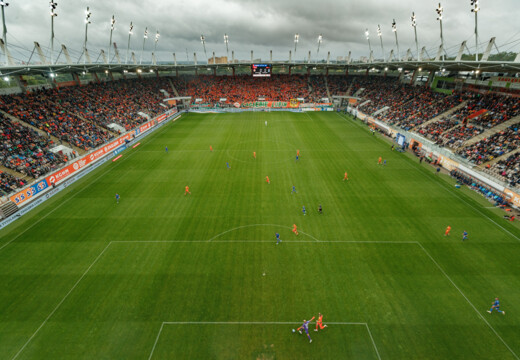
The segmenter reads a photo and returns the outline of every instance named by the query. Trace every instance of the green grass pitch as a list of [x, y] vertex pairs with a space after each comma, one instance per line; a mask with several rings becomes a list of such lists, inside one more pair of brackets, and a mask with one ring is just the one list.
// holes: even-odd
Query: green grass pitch
[[[109, 162], [0, 232], [0, 359], [452, 359], [520, 359], [520, 231], [478, 194], [454, 187], [453, 180], [407, 154], [392, 151], [385, 138], [371, 135], [361, 123], [334, 113], [278, 113], [256, 112], [241, 114], [189, 114], [142, 139], [139, 147], [127, 150], [117, 162]], [[328, 328], [311, 334], [313, 342], [292, 330], [320, 311]], [[507, 315], [486, 312], [497, 295]], [[451, 237], [443, 236], [447, 225], [452, 226]], [[469, 241], [462, 242], [462, 231], [469, 231]], [[379, 156], [387, 160], [386, 166], [376, 164]], [[276, 246], [275, 233], [280, 232], [282, 243]], [[291, 232], [292, 224], [298, 225], [299, 236]], [[184, 186], [190, 186], [191, 195], [184, 195]], [[115, 192], [122, 196], [118, 205], [114, 200]], [[346, 170], [350, 180], [341, 181]], [[323, 215], [316, 210], [321, 203]]]

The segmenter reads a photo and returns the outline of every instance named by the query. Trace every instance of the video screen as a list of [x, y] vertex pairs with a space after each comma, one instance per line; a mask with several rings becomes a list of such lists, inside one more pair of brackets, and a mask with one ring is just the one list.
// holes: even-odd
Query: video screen
[[271, 64], [253, 64], [251, 65], [252, 73], [253, 77], [269, 77], [271, 76], [271, 72], [272, 66]]

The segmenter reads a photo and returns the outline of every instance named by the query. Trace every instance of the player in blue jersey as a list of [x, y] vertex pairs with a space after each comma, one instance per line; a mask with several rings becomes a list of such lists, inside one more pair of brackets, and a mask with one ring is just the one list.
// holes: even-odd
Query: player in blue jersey
[[226, 162], [227, 169], [231, 169], [230, 168], [229, 162]]
[[303, 320], [303, 325], [296, 330], [301, 334], [302, 334], [302, 329], [305, 330], [305, 331], [310, 343], [312, 342], [312, 340], [309, 333], [308, 327], [309, 323], [315, 319], [315, 317], [311, 317], [313, 318], [307, 321], [305, 320]]
[[502, 311], [499, 309], [500, 307], [499, 299], [497, 298], [495, 298], [495, 300], [492, 305], [490, 309], [490, 310], [486, 311], [491, 314], [494, 309], [498, 310], [496, 311], [503, 314], [504, 315], [505, 315], [505, 311]]
[[463, 231], [463, 235], [462, 239], [463, 241], [467, 240], [468, 235], [467, 231]]
[[297, 192], [294, 185], [292, 187], [292, 192], [290, 193], [297, 193]]
[[115, 195], [116, 202], [118, 205], [119, 202], [120, 196], [117, 192]]
[[165, 149], [165, 152], [168, 153], [168, 147], [166, 145]]
[[278, 233], [274, 234], [276, 235], [276, 241], [277, 239], [276, 245], [279, 245], [277, 244], [283, 241], [280, 239], [280, 234]]
[[302, 206], [302, 209], [303, 215], [306, 215], [306, 211], [305, 206]]

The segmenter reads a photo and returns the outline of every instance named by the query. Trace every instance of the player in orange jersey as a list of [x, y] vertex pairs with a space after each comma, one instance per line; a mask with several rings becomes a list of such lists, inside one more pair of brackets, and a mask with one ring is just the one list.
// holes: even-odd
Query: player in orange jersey
[[270, 180], [268, 176], [266, 176], [266, 181], [269, 185], [270, 184]]
[[191, 194], [191, 192], [189, 190], [189, 186], [185, 186], [185, 196], [187, 194]]
[[210, 150], [212, 153], [213, 149], [212, 146], [210, 144]]
[[293, 227], [292, 232], [296, 235], [298, 235], [299, 234], [297, 230], [297, 225], [295, 224], [293, 224]]
[[344, 177], [343, 181], [348, 180], [348, 175], [346, 171], [345, 170]]
[[300, 154], [300, 150], [298, 148], [297, 152], [297, 156], [298, 158]]
[[255, 160], [256, 158], [256, 152], [253, 152], [253, 156]]
[[316, 322], [316, 327], [314, 331], [318, 332], [318, 326], [322, 331], [326, 326], [327, 328], [327, 325], [323, 325], [323, 316], [320, 312], [319, 314], [318, 319]]
[[381, 165], [382, 163], [382, 157], [380, 156], [378, 160], [378, 165]]
[[445, 231], [445, 236], [449, 236], [450, 235], [451, 227], [452, 226], [447, 226], [446, 230]]

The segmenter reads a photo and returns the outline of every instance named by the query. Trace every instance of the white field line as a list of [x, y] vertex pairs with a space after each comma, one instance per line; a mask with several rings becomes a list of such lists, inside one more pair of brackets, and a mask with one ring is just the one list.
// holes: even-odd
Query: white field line
[[376, 352], [377, 358], [380, 360], [381, 360], [381, 358], [378, 350], [373, 337], [369, 327], [367, 323], [365, 323], [366, 328], [371, 340], [373, 345]]
[[[291, 229], [291, 227], [277, 224], [252, 224], [248, 225], [245, 225], [233, 228], [216, 235], [208, 240], [206, 241], [210, 242], [219, 237], [227, 233], [240, 229], [249, 227], [260, 226], [268, 226], [282, 228], [287, 228]], [[317, 242], [321, 241], [311, 235], [301, 231], [298, 232], [309, 237], [313, 239]]]
[[90, 265], [76, 282], [72, 287], [66, 294], [58, 304], [45, 319], [42, 323], [25, 343], [12, 359], [16, 359], [37, 334], [41, 329], [59, 308], [68, 297], [96, 263], [110, 246], [111, 241], [101, 252]]
[[430, 259], [444, 276], [445, 276], [455, 289], [458, 291], [477, 314], [499, 339], [506, 347], [517, 360], [520, 360], [518, 356], [492, 326], [478, 310], [463, 292], [447, 274], [443, 269], [437, 262], [423, 246], [421, 243], [417, 242], [416, 243]]
[[[97, 182], [101, 179], [109, 172], [118, 167], [125, 160], [129, 158], [141, 150], [137, 149], [126, 157], [121, 159], [122, 160], [112, 166], [112, 167], [101, 174], [95, 179], [87, 184], [87, 185], [76, 192], [55, 207], [39, 219], [29, 226], [23, 231], [8, 242], [4, 244], [0, 247], [0, 251], [36, 225], [55, 211], [68, 202]], [[166, 128], [164, 125], [163, 129], [159, 129], [155, 134], [150, 135], [147, 139], [150, 139], [155, 136], [159, 134], [162, 130]]]
[[[165, 325], [296, 325], [296, 326], [301, 324], [301, 322], [259, 322], [251, 321], [229, 322], [215, 322], [199, 321], [197, 322], [186, 321], [182, 322], [163, 322], [161, 325], [155, 341], [149, 356], [148, 360], [152, 359], [154, 352], [163, 329]], [[380, 355], [368, 325], [367, 323], [355, 322], [327, 322], [327, 324], [334, 325], [358, 325], [363, 326], [366, 328], [378, 359], [381, 360]]]
[[149, 360], [152, 358], [154, 352], [160, 336], [161, 334], [165, 323], [163, 321], [160, 328], [155, 341], [149, 356], [148, 359]]
[[[380, 241], [376, 240], [372, 241], [368, 240], [367, 241], [347, 240], [321, 240], [317, 241], [313, 240], [284, 240], [281, 242], [288, 243], [345, 243], [362, 244], [366, 243], [369, 244], [416, 244], [416, 241]], [[111, 243], [208, 243], [208, 240], [115, 240]], [[213, 241], [210, 243], [275, 243], [277, 240], [221, 240], [219, 241]]]

